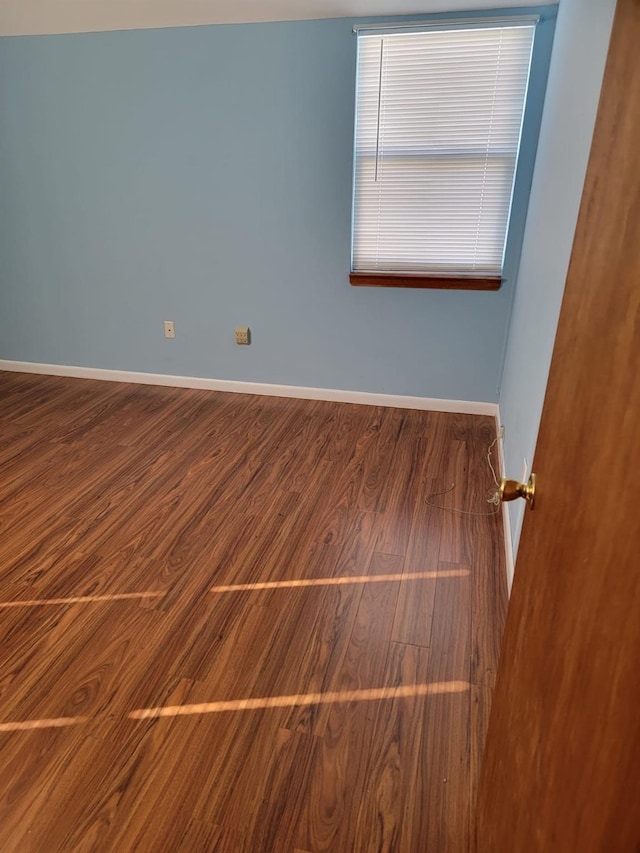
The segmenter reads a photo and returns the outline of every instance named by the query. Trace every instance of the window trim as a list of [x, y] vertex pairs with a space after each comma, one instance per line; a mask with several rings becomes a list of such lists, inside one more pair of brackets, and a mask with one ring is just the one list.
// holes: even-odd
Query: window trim
[[452, 276], [420, 275], [410, 275], [399, 273], [378, 273], [352, 272], [348, 275], [351, 286], [370, 287], [387, 287], [402, 288], [490, 291], [499, 290], [504, 279], [500, 276]]

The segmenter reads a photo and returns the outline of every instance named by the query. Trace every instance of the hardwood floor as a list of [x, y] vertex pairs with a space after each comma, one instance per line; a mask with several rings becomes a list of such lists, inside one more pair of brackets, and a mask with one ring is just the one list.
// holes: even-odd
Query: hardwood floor
[[371, 851], [454, 853], [470, 849], [470, 817], [506, 605], [500, 515], [459, 515], [431, 506], [426, 499], [456, 483], [456, 489], [430, 501], [487, 513], [486, 493], [492, 482], [485, 456], [496, 429], [491, 418], [0, 373], [0, 850], [7, 851], [229, 851], [233, 853], [367, 853]]

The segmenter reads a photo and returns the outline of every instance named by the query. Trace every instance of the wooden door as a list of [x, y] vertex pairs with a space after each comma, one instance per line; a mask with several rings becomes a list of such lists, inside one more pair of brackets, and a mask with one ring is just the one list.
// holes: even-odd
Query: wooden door
[[505, 633], [479, 791], [477, 831], [478, 849], [484, 853], [572, 853], [640, 851], [640, 0], [619, 0], [615, 19], [591, 155], [566, 288], [535, 459], [538, 487], [535, 511], [527, 512]]

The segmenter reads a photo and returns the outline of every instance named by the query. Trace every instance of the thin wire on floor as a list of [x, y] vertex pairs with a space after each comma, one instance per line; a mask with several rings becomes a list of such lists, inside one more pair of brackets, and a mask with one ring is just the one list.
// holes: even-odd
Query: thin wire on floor
[[492, 451], [499, 439], [498, 435], [496, 437], [487, 448], [487, 461], [496, 487], [487, 499], [487, 503], [493, 504], [495, 508], [487, 512], [465, 510], [454, 507], [449, 507], [442, 504], [435, 503], [430, 499], [445, 495], [450, 493], [456, 489], [456, 483], [452, 483], [447, 489], [440, 491], [430, 493], [425, 500], [427, 505], [450, 512], [463, 515], [478, 516], [492, 516], [497, 514], [500, 510], [500, 501], [499, 492], [500, 486], [492, 459]]

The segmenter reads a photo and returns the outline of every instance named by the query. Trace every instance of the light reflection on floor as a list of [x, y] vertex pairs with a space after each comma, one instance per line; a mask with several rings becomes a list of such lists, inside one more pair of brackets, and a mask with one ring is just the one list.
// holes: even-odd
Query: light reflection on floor
[[15, 600], [7, 602], [0, 602], [0, 609], [62, 605], [111, 601], [145, 599], [160, 598], [165, 596], [166, 592], [141, 592], [139, 593], [120, 593], [108, 595], [79, 596], [73, 597], [44, 599], [22, 600]]
[[241, 584], [213, 586], [209, 591], [213, 593], [223, 593], [245, 591], [270, 590], [292, 588], [325, 586], [389, 582], [400, 582], [424, 580], [434, 580], [442, 578], [465, 577], [470, 575], [470, 570], [463, 569], [422, 572], [340, 577], [315, 578], [261, 582]]
[[287, 695], [229, 700], [206, 703], [139, 709], [130, 713], [129, 718], [139, 720], [155, 718], [169, 717], [286, 707], [382, 700], [392, 700], [403, 698], [443, 694], [461, 693], [470, 689], [470, 684], [465, 681], [449, 681], [391, 687], [385, 687], [321, 693]]
[[[470, 689], [470, 683], [465, 681], [448, 681], [389, 687], [383, 687], [321, 693], [299, 694], [226, 700], [206, 703], [138, 709], [128, 714], [128, 718], [135, 721], [172, 717], [188, 716], [228, 712], [248, 711], [275, 708], [383, 700], [387, 701], [408, 698], [435, 695], [464, 693]], [[89, 721], [90, 717], [76, 717], [48, 718], [22, 721], [0, 722], [0, 732], [18, 732], [49, 728], [60, 728], [83, 724]]]
[[49, 728], [60, 728], [73, 726], [87, 722], [88, 717], [67, 717], [59, 718], [8, 722], [0, 723], [0, 732], [28, 731], [29, 730]]
[[[193, 704], [136, 709], [127, 716], [132, 720], [141, 720], [229, 712], [362, 701], [391, 700], [432, 695], [461, 693], [471, 689], [467, 681], [449, 681], [410, 685], [315, 693], [246, 698]], [[427, 580], [470, 576], [470, 571], [465, 569], [424, 572], [302, 579], [215, 586], [210, 589], [210, 593], [222, 593], [290, 588]], [[0, 609], [126, 600], [163, 598], [166, 592], [134, 592], [99, 595], [0, 602]], [[62, 728], [86, 723], [90, 717], [63, 717], [20, 721], [0, 722], [0, 732], [15, 732], [49, 728]]]

